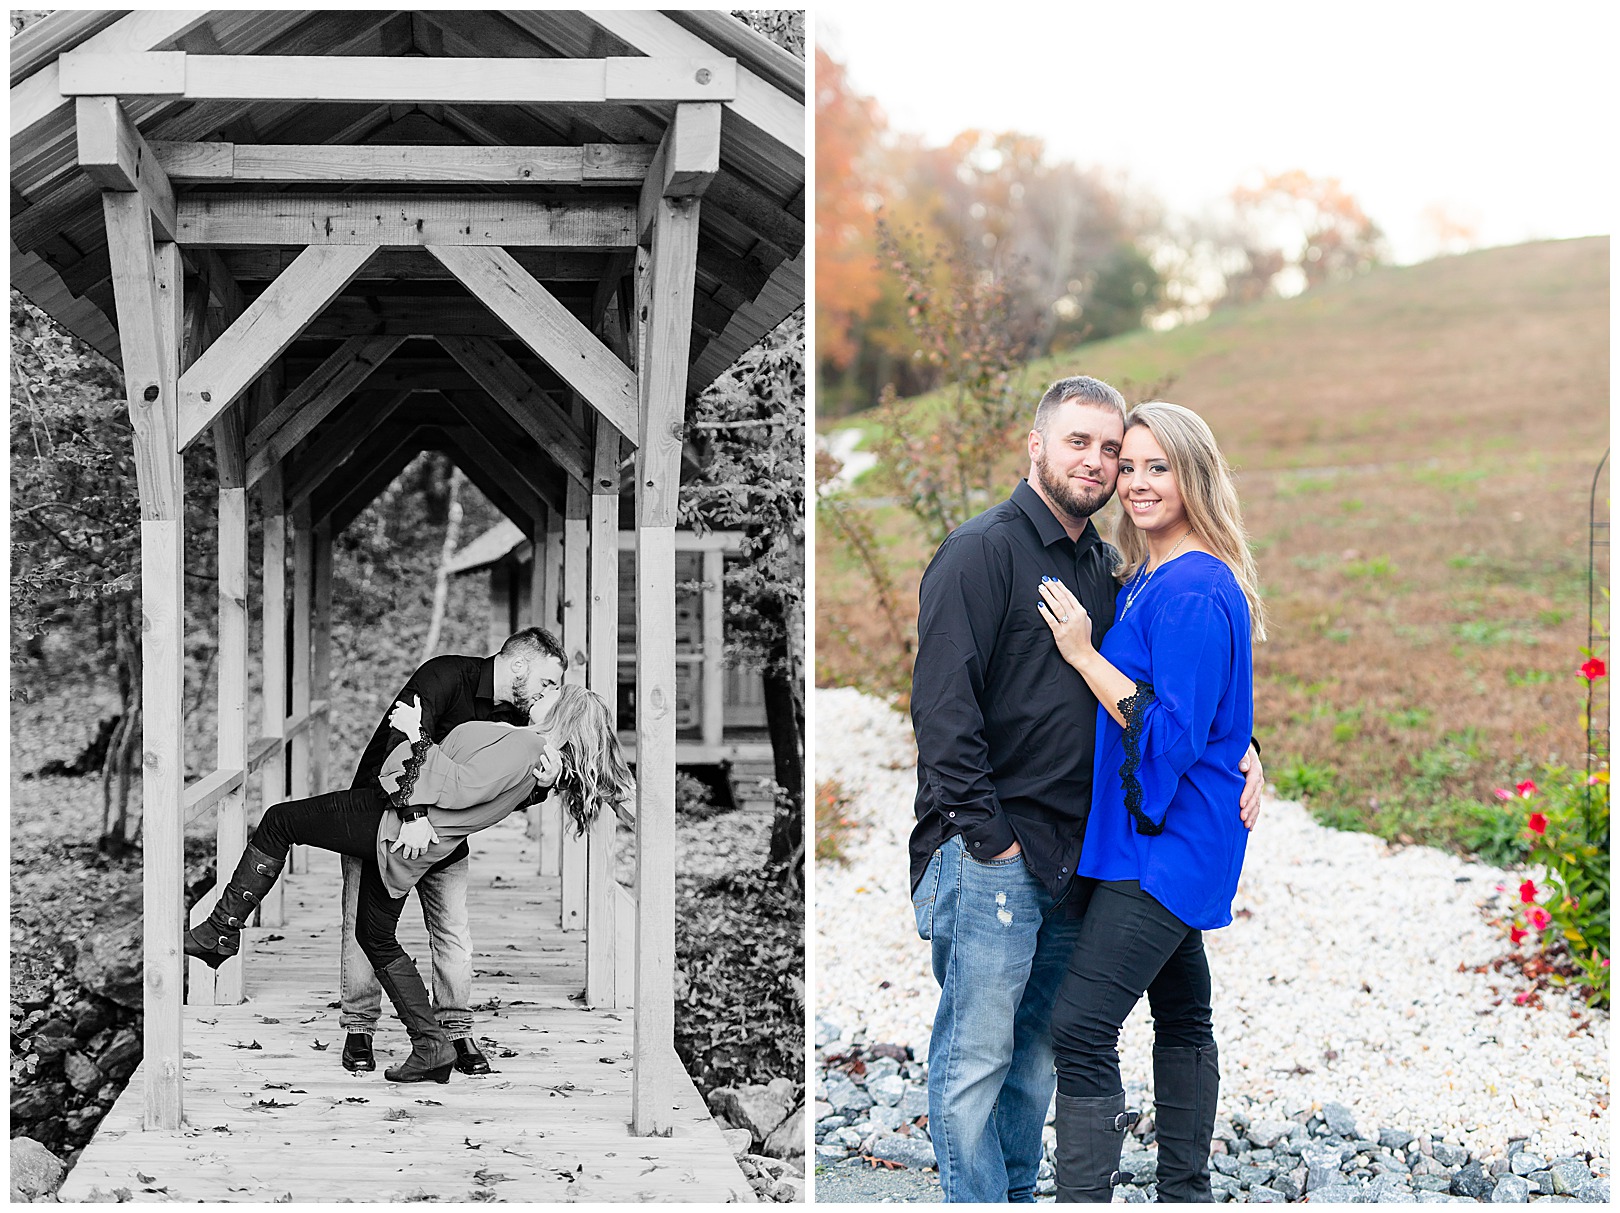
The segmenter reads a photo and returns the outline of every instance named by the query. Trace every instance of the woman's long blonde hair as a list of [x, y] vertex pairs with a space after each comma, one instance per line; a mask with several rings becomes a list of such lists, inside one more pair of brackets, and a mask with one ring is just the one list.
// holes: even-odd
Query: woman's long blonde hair
[[[1230, 469], [1208, 424], [1192, 410], [1172, 403], [1157, 401], [1137, 404], [1127, 415], [1125, 429], [1146, 425], [1163, 449], [1176, 482], [1193, 535], [1232, 571], [1248, 602], [1251, 618], [1251, 637], [1259, 642], [1266, 639], [1266, 613], [1259, 591], [1259, 579], [1242, 520], [1239, 502]], [[1122, 495], [1115, 542], [1122, 559], [1114, 574], [1123, 584], [1135, 575], [1149, 557], [1145, 535], [1130, 520]]]
[[545, 718], [544, 729], [561, 756], [562, 772], [554, 786], [581, 837], [603, 809], [630, 805], [634, 795], [634, 781], [623, 756], [608, 706], [599, 695], [577, 684], [564, 684]]

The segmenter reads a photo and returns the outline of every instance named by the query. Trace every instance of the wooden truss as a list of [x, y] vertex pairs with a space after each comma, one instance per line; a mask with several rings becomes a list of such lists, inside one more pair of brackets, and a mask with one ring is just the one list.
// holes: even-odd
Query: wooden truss
[[[675, 651], [675, 532], [684, 403], [693, 330], [701, 199], [718, 172], [723, 109], [803, 150], [802, 107], [792, 120], [774, 93], [698, 42], [620, 60], [239, 57], [84, 49], [60, 56], [51, 92], [36, 88], [12, 124], [43, 126], [72, 99], [80, 168], [100, 186], [141, 495], [145, 737], [146, 1125], [173, 1129], [182, 1123], [182, 830], [189, 816], [218, 807], [218, 871], [229, 872], [246, 841], [248, 778], [258, 773], [266, 802], [323, 790], [331, 658], [332, 540], [420, 450], [443, 449], [535, 542], [533, 606], [560, 598], [570, 676], [615, 701], [620, 468], [633, 451], [636, 507], [637, 865], [633, 897], [613, 881], [613, 821], [541, 853], [563, 877], [563, 928], [587, 931], [587, 997], [593, 1005], [634, 1005], [634, 1132], [669, 1132], [673, 1075]], [[674, 112], [658, 148], [586, 143], [572, 147], [359, 146], [146, 142], [131, 119], [150, 98], [592, 104], [612, 100], [671, 104]], [[219, 740], [215, 771], [185, 785], [181, 738], [183, 452], [207, 433], [219, 466]], [[284, 352], [362, 275], [459, 282], [479, 305], [424, 309], [396, 300], [397, 331], [352, 333], [286, 390]], [[248, 492], [257, 492], [263, 512], [261, 725], [248, 726]], [[535, 278], [532, 256], [585, 258], [579, 278], [598, 281], [587, 324]], [[517, 193], [281, 193], [289, 183], [322, 186], [575, 186], [565, 200]], [[216, 974], [193, 964], [192, 1000], [235, 1002], [243, 998], [242, 960], [229, 960]], [[432, 335], [450, 360], [422, 375], [396, 357], [407, 338]], [[515, 339], [562, 385], [546, 387], [495, 338]], [[607, 14], [633, 43], [650, 29], [638, 14]], [[149, 14], [148, 46], [184, 15]], [[630, 191], [632, 199], [591, 196], [596, 187]], [[209, 184], [247, 193], [184, 192]], [[268, 280], [250, 299], [240, 283]]]

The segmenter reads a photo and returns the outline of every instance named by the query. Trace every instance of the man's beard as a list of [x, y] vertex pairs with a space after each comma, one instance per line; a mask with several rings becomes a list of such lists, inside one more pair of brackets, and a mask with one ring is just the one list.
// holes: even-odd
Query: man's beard
[[1073, 487], [1067, 478], [1053, 474], [1048, 458], [1043, 450], [1035, 462], [1035, 471], [1041, 487], [1052, 504], [1073, 521], [1084, 522], [1105, 505], [1113, 490], [1101, 485], [1092, 493], [1085, 493]]

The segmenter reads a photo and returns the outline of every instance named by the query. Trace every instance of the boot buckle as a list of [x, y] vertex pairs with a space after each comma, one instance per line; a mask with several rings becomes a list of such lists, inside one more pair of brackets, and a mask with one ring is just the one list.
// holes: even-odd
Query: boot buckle
[[260, 900], [253, 892], [244, 890], [242, 894], [244, 900], [252, 904], [257, 904]]
[[241, 926], [241, 920], [233, 916], [227, 916], [227, 924], [233, 928]]
[[255, 863], [255, 872], [261, 875], [267, 875], [271, 874], [268, 865], [261, 863]]
[[1112, 1125], [1115, 1131], [1124, 1131], [1134, 1126], [1138, 1121], [1141, 1114], [1139, 1110], [1130, 1110], [1117, 1114]]
[[1114, 1186], [1133, 1183], [1135, 1177], [1133, 1173], [1116, 1170], [1111, 1173], [1109, 1181], [1110, 1186]]

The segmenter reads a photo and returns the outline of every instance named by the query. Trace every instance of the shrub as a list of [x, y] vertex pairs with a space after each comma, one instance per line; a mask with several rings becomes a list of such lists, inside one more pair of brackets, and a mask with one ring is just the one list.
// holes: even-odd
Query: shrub
[[1284, 799], [1303, 800], [1327, 794], [1334, 790], [1337, 774], [1331, 767], [1310, 763], [1301, 759], [1294, 759], [1283, 762], [1273, 777], [1278, 795]]
[[841, 849], [843, 837], [855, 822], [846, 814], [851, 802], [836, 781], [827, 780], [817, 783], [815, 791], [815, 822], [816, 836], [815, 857], [818, 862], [827, 861], [843, 862]]

